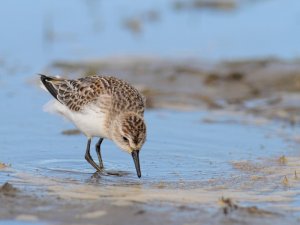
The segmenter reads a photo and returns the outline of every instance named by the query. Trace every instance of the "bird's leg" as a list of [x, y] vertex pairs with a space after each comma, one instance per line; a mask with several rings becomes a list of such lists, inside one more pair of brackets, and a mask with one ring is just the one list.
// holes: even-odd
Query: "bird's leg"
[[91, 138], [88, 138], [87, 146], [85, 155], [85, 159], [98, 171], [101, 171], [101, 169], [93, 160], [90, 154], [90, 150]]
[[104, 167], [101, 154], [101, 150], [100, 146], [101, 148], [101, 143], [102, 143], [104, 139], [102, 138], [100, 138], [96, 145], [96, 151], [99, 161], [99, 165], [102, 170]]

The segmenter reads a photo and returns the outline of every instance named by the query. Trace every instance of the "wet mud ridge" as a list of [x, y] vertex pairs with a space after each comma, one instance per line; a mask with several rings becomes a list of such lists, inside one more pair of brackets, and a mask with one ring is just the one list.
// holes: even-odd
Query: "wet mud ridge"
[[122, 200], [122, 197], [117, 199], [110, 198], [107, 192], [101, 197], [91, 199], [83, 197], [79, 198], [70, 195], [58, 194], [57, 190], [44, 195], [31, 194], [18, 190], [10, 184], [7, 183], [1, 187], [0, 199], [2, 207], [0, 213], [1, 220], [15, 220], [16, 224], [29, 223], [35, 224], [42, 221], [59, 224], [97, 224], [101, 223], [110, 224], [156, 224], [160, 223], [167, 224], [198, 224], [199, 221], [211, 224], [274, 224], [281, 224], [288, 221], [291, 224], [298, 224], [294, 217], [286, 217], [286, 212], [265, 210], [254, 206], [241, 206], [229, 198], [222, 198], [216, 203], [214, 209], [204, 204], [197, 204], [193, 203], [187, 204], [183, 202], [161, 201], [163, 202], [151, 201], [146, 202], [138, 201]]
[[115, 58], [82, 62], [73, 62], [59, 61], [55, 62], [44, 71], [53, 74], [60, 74], [74, 78], [79, 76], [99, 74], [116, 75], [133, 83], [142, 91], [147, 98], [147, 104], [149, 108], [166, 108], [187, 109], [200, 107], [204, 107], [210, 109], [221, 109], [238, 111], [242, 111], [257, 115], [261, 115], [268, 118], [284, 120], [293, 124], [300, 122], [300, 107], [298, 103], [300, 96], [300, 61], [285, 61], [274, 59], [230, 61], [231, 62], [211, 63], [199, 60], [173, 60], [144, 57], [145, 58]]

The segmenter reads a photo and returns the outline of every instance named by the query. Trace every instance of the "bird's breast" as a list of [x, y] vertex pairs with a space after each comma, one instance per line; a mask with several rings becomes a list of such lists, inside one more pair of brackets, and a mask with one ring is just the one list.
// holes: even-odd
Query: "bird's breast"
[[100, 109], [95, 107], [95, 108], [91, 107], [87, 107], [82, 110], [78, 112], [72, 112], [71, 119], [74, 124], [78, 127], [78, 129], [82, 131], [86, 136], [91, 137], [98, 137], [109, 138], [108, 129], [106, 121], [107, 116], [107, 112], [103, 111]]

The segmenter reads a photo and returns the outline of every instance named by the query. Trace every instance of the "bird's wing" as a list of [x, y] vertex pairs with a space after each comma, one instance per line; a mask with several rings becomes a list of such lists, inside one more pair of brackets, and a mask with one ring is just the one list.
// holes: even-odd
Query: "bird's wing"
[[43, 84], [49, 92], [55, 98], [61, 103], [66, 106], [71, 110], [76, 111], [80, 111], [83, 106], [97, 99], [103, 90], [101, 83], [100, 78], [97, 76], [83, 78], [76, 80], [69, 80], [42, 75], [41, 75], [41, 80]]

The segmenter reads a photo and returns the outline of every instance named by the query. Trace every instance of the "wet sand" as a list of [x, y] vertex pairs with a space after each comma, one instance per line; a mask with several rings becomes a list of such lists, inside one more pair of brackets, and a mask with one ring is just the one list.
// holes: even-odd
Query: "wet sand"
[[233, 162], [233, 167], [240, 171], [239, 175], [227, 179], [204, 182], [201, 188], [194, 188], [192, 182], [189, 188], [174, 188], [169, 186], [168, 182], [157, 184], [147, 187], [138, 183], [129, 185], [97, 185], [96, 181], [84, 183], [74, 180], [70, 180], [40, 176], [36, 174], [16, 173], [11, 181], [16, 186], [20, 186], [20, 190], [7, 183], [0, 188], [0, 198], [2, 206], [0, 213], [1, 219], [20, 221], [21, 225], [24, 221], [33, 224], [41, 222], [63, 224], [113, 224], [117, 223], [128, 224], [196, 224], [200, 221], [204, 223], [215, 224], [281, 224], [286, 221], [290, 224], [299, 224], [299, 204], [293, 205], [294, 198], [299, 195], [299, 179], [296, 172], [299, 167], [299, 158], [287, 158], [284, 166], [280, 161], [269, 160], [260, 163], [244, 162]]

